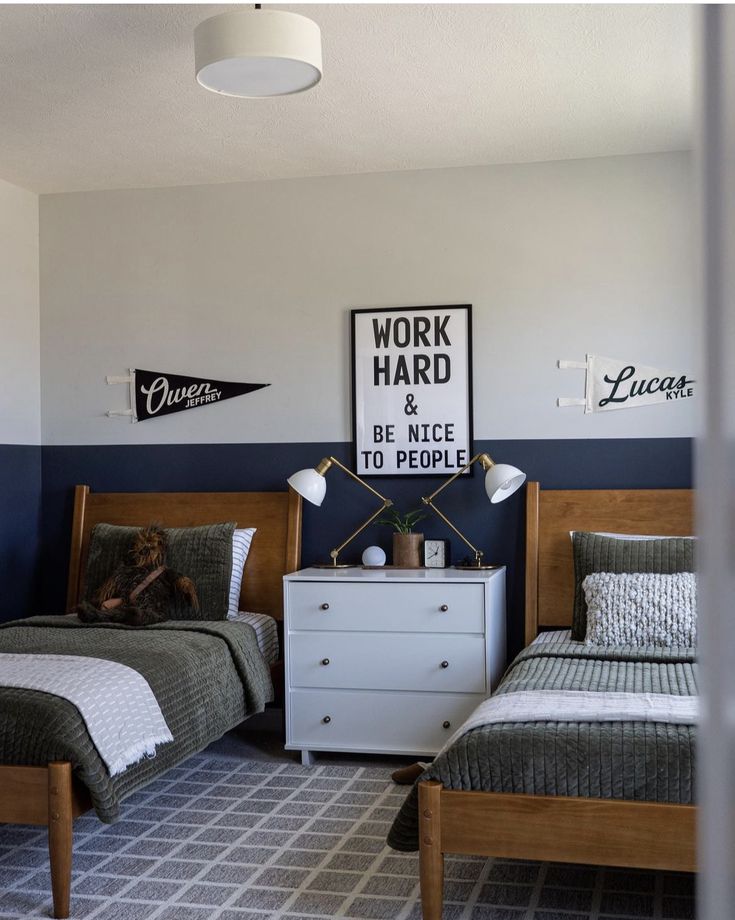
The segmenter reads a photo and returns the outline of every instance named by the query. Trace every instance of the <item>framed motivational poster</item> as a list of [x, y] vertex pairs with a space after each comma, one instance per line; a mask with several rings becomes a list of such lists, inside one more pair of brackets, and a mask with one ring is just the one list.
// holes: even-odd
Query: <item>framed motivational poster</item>
[[351, 310], [352, 347], [354, 468], [359, 475], [377, 476], [414, 475], [448, 475], [471, 460], [472, 438], [471, 305]]

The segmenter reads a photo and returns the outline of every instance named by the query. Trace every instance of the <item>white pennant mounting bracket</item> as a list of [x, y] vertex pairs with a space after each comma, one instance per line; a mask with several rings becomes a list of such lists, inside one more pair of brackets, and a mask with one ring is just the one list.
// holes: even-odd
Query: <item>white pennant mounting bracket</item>
[[[559, 359], [557, 363], [558, 369], [575, 369], [587, 371], [588, 367], [587, 361], [582, 362], [577, 361]], [[576, 398], [558, 397], [556, 406], [561, 407], [582, 406], [586, 408], [586, 398]]]
[[107, 375], [105, 379], [108, 385], [128, 384], [129, 390], [131, 408], [123, 410], [108, 410], [106, 413], [107, 417], [129, 417], [132, 423], [137, 421], [134, 408], [135, 404], [135, 371], [131, 368], [128, 375]]

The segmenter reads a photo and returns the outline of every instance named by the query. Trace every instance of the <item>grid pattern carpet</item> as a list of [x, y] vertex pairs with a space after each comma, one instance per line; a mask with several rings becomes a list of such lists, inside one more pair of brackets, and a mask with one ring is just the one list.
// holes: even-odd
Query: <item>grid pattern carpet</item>
[[[386, 831], [406, 791], [391, 784], [387, 768], [323, 765], [309, 768], [291, 763], [233, 760], [204, 754], [192, 758], [127, 801], [124, 820], [111, 827], [89, 814], [76, 822], [72, 917], [93, 920], [298, 920], [335, 917], [380, 920], [420, 920], [417, 855], [395, 853], [384, 846]], [[694, 917], [693, 876], [459, 857], [447, 858], [445, 920], [617, 920], [621, 919], [684, 920]], [[5, 826], [0, 828], [0, 918], [49, 917], [50, 901], [45, 829]]]

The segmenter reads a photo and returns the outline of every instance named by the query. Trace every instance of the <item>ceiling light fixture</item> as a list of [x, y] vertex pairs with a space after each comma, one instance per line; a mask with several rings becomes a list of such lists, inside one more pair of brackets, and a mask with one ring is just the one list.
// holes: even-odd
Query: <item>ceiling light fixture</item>
[[321, 34], [317, 23], [299, 14], [275, 10], [262, 10], [257, 3], [255, 9], [227, 12], [208, 19], [197, 26], [194, 33], [196, 78], [199, 84], [210, 91], [229, 96], [252, 98], [286, 95], [305, 91], [316, 85], [322, 77]]

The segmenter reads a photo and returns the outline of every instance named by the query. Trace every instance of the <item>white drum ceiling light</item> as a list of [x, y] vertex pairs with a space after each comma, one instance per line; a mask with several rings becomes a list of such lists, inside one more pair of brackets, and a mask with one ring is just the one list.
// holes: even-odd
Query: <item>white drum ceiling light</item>
[[209, 18], [196, 27], [194, 34], [196, 79], [205, 89], [225, 95], [250, 98], [286, 95], [305, 91], [316, 85], [322, 77], [321, 34], [317, 23], [299, 14], [275, 10], [262, 10], [258, 4], [255, 8], [228, 12]]

